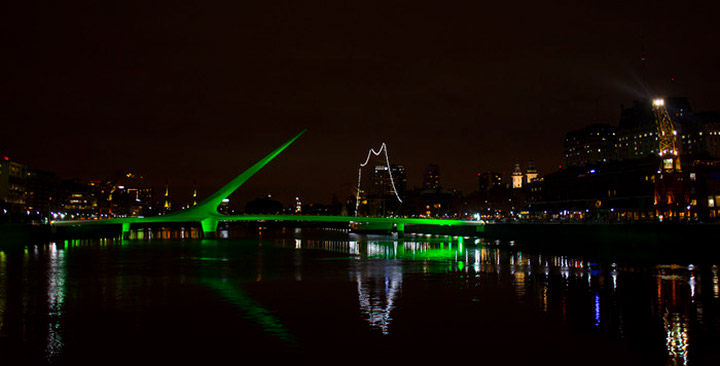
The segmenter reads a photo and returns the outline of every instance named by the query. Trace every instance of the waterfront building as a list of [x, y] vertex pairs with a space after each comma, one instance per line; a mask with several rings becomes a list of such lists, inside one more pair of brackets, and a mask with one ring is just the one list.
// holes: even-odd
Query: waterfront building
[[4, 201], [6, 204], [24, 207], [26, 202], [26, 194], [28, 181], [28, 177], [30, 174], [30, 169], [26, 166], [10, 160], [10, 157], [3, 157], [3, 159], [0, 163], [0, 200]]
[[564, 146], [564, 151], [565, 165], [569, 167], [581, 167], [589, 165], [608, 162], [615, 159], [614, 150], [616, 129], [610, 125], [604, 124], [595, 124], [578, 130], [572, 131], [566, 134]]

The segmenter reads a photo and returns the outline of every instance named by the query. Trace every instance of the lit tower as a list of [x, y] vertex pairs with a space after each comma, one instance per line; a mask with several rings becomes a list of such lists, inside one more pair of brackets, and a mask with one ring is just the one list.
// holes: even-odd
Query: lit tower
[[196, 206], [197, 204], [197, 189], [196, 184], [194, 181], [193, 187], [192, 202], [193, 200], [192, 206]]
[[655, 99], [653, 102], [653, 111], [655, 116], [658, 134], [659, 150], [659, 154], [662, 161], [662, 169], [666, 172], [681, 172], [681, 166], [676, 143], [676, 138], [677, 132], [674, 128], [672, 121], [662, 99]]
[[522, 188], [523, 179], [523, 175], [519, 162], [515, 162], [514, 170], [512, 174], [512, 185], [513, 189], [514, 189]]
[[525, 177], [526, 175], [526, 183], [530, 183], [536, 179], [537, 179], [538, 175], [533, 159], [528, 162], [528, 167]]
[[171, 208], [171, 204], [169, 200], [169, 185], [166, 181], [164, 197], [164, 205], [163, 207], [165, 212], [169, 212]]
[[299, 214], [302, 212], [302, 203], [298, 195], [295, 199], [295, 204], [294, 213]]

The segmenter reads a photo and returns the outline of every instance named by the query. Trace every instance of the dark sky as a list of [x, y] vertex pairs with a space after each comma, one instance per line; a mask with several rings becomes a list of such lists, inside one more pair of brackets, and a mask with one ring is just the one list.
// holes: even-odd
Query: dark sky
[[193, 181], [198, 181], [201, 195], [207, 195], [303, 128], [309, 131], [233, 196], [242, 202], [269, 192], [287, 203], [298, 193], [306, 201], [329, 202], [332, 195], [348, 196], [356, 183], [357, 168], [371, 148], [387, 142], [392, 161], [407, 166], [409, 186], [420, 185], [424, 168], [430, 163], [440, 164], [442, 185], [469, 193], [477, 188], [476, 174], [483, 170], [510, 171], [514, 162], [534, 159], [542, 175], [559, 167], [565, 132], [593, 123], [617, 123], [621, 105], [646, 96], [640, 64], [643, 49], [648, 58], [645, 77], [654, 92], [687, 96], [696, 111], [720, 110], [720, 5], [714, 1], [534, 1], [530, 2], [426, 1], [230, 1], [226, 3], [177, 1], [111, 1], [6, 2], [0, 11], [2, 130], [0, 153], [33, 167], [53, 171], [62, 177], [105, 178], [120, 170], [141, 173], [151, 185], [162, 185], [167, 180], [178, 196], [188, 195]]

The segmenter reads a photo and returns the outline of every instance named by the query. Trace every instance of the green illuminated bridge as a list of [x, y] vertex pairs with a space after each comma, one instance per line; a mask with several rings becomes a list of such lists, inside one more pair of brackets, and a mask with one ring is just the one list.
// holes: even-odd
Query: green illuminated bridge
[[276, 149], [203, 201], [190, 208], [166, 215], [150, 217], [137, 217], [91, 220], [80, 220], [52, 221], [53, 226], [121, 225], [123, 236], [129, 234], [131, 224], [195, 222], [199, 222], [202, 227], [204, 237], [215, 237], [218, 223], [222, 221], [252, 221], [337, 222], [356, 223], [362, 225], [382, 225], [396, 230], [400, 234], [404, 233], [406, 225], [465, 226], [474, 226], [477, 233], [483, 230], [483, 223], [475, 221], [448, 219], [420, 218], [395, 218], [344, 216], [284, 215], [228, 215], [220, 214], [217, 210], [222, 201], [231, 194], [302, 135], [306, 131], [303, 131]]

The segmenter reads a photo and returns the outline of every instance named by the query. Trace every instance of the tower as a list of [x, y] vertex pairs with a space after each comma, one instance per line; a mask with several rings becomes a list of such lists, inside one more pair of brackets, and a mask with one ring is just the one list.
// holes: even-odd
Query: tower
[[512, 175], [512, 187], [513, 189], [517, 189], [522, 188], [523, 180], [523, 175], [519, 162], [516, 162], [514, 168]]
[[194, 181], [193, 187], [192, 202], [192, 206], [196, 206], [197, 204], [197, 187], [195, 182]]
[[525, 184], [526, 183], [530, 183], [536, 179], [537, 179], [538, 175], [533, 159], [528, 162], [528, 168], [525, 176], [526, 178]]
[[169, 184], [166, 182], [165, 188], [164, 199], [163, 211], [165, 212], [169, 212], [171, 209], [171, 204], [169, 200]]

